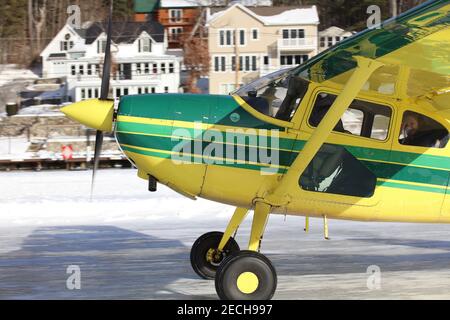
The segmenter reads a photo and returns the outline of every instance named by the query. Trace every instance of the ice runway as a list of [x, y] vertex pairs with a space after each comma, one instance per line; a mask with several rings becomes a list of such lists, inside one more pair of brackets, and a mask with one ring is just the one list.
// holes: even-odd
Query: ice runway
[[[0, 299], [216, 299], [214, 283], [199, 279], [191, 269], [189, 259], [190, 246], [198, 236], [208, 231], [224, 229], [234, 208], [203, 200], [191, 201], [161, 186], [157, 193], [148, 193], [146, 182], [137, 178], [134, 169], [98, 171], [94, 201], [89, 203], [90, 171], [20, 172], [0, 173]], [[278, 288], [274, 299], [450, 299], [450, 226], [330, 221], [330, 241], [323, 240], [321, 220], [312, 219], [309, 234], [303, 233], [303, 218], [271, 216], [261, 251], [272, 260], [278, 272]], [[68, 266], [79, 266], [81, 289], [69, 290], [66, 285]], [[250, 220], [245, 222], [236, 239], [244, 249], [248, 238]], [[373, 278], [372, 270], [379, 270]]]

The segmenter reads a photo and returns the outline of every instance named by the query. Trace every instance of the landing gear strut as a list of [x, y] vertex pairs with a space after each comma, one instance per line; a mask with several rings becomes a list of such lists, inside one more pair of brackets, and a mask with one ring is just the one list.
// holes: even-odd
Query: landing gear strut
[[267, 300], [272, 298], [277, 286], [277, 274], [270, 260], [259, 252], [262, 238], [271, 209], [270, 205], [260, 202], [256, 202], [248, 250], [240, 251], [238, 245], [231, 236], [238, 228], [248, 213], [248, 209], [242, 208], [237, 208], [224, 233], [216, 232], [206, 233], [195, 242], [191, 251], [191, 263], [195, 272], [205, 279], [215, 279], [215, 285], [218, 296], [222, 299], [233, 300]]

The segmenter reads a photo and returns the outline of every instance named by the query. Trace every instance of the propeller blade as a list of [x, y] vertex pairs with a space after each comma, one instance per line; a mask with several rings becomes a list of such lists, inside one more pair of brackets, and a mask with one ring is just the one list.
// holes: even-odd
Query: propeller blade
[[[111, 55], [112, 28], [112, 23], [113, 3], [111, 0], [110, 11], [108, 20], [107, 33], [107, 38], [105, 50], [105, 56], [104, 61], [100, 96], [99, 100], [107, 100], [109, 92], [110, 84], [111, 60], [112, 60]], [[94, 163], [91, 184], [91, 193], [90, 198], [92, 202], [92, 200], [95, 182], [96, 171], [97, 171], [99, 164], [103, 141], [103, 133], [101, 130], [97, 130], [96, 133], [95, 148], [94, 159]]]
[[91, 193], [90, 197], [92, 201], [94, 188], [96, 172], [98, 168], [99, 164], [102, 147], [103, 141], [103, 132], [97, 129], [96, 133], [95, 148], [94, 159], [94, 163], [92, 175], [91, 186]]
[[108, 98], [110, 83], [111, 61], [111, 49], [112, 27], [112, 0], [111, 2], [110, 11], [109, 15], [107, 31], [107, 40], [105, 50], [105, 55], [104, 59], [102, 79], [101, 88], [100, 100], [105, 100]]

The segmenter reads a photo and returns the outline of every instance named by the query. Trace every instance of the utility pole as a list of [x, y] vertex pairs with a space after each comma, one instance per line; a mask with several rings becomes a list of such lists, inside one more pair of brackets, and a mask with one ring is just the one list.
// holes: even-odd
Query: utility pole
[[389, 1], [390, 7], [391, 18], [392, 17], [396, 17], [398, 14], [397, 0], [391, 0]]
[[239, 33], [238, 29], [235, 29], [234, 35], [235, 53], [235, 89], [238, 89], [240, 81], [239, 80], [240, 61], [239, 49], [238, 40], [238, 33]]

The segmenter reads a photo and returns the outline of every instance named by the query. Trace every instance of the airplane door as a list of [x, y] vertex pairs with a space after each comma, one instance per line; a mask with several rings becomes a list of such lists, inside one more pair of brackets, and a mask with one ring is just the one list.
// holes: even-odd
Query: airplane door
[[[355, 210], [359, 210], [358, 214], [363, 213], [358, 219], [373, 218], [381, 213], [380, 207], [386, 191], [380, 188], [380, 178], [383, 172], [385, 163], [389, 161], [392, 141], [392, 129], [394, 121], [394, 108], [381, 103], [362, 99], [353, 101], [324, 144], [299, 179], [297, 201], [294, 206], [300, 207], [302, 202], [310, 204], [306, 211], [321, 214], [331, 212], [344, 218], [348, 215], [351, 216]], [[325, 114], [336, 98], [337, 94], [324, 92], [319, 88], [312, 97], [311, 106], [302, 122], [300, 139], [294, 149], [301, 151], [302, 147], [311, 136]], [[363, 211], [357, 208], [365, 207]]]

